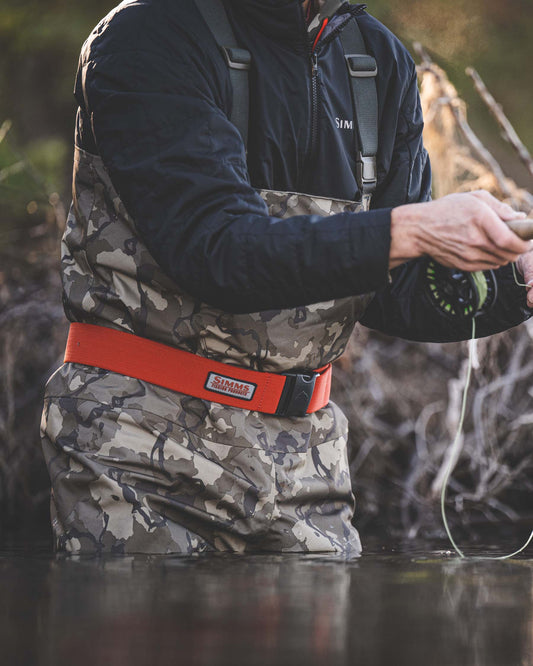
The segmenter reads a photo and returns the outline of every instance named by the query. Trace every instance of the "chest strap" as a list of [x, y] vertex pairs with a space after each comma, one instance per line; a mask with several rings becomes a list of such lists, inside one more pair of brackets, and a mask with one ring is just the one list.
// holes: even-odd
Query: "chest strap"
[[97, 367], [148, 382], [180, 393], [229, 406], [280, 416], [303, 416], [321, 409], [329, 402], [331, 382], [331, 364], [308, 374], [287, 373], [279, 374], [256, 371], [215, 361], [125, 332], [101, 326], [73, 322], [70, 327], [64, 361]]

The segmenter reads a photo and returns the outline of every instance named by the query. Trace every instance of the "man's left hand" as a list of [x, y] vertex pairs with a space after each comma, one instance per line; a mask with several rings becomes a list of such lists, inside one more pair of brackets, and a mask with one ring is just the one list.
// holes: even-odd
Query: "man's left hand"
[[533, 250], [521, 255], [516, 262], [517, 269], [522, 275], [524, 284], [527, 285], [527, 306], [533, 309]]

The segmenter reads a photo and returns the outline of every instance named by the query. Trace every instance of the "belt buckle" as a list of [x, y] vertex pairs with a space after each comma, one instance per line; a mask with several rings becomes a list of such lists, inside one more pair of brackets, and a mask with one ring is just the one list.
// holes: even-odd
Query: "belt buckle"
[[286, 379], [276, 412], [277, 416], [290, 417], [295, 416], [300, 417], [305, 416], [313, 395], [316, 380], [319, 375], [316, 373], [283, 373]]

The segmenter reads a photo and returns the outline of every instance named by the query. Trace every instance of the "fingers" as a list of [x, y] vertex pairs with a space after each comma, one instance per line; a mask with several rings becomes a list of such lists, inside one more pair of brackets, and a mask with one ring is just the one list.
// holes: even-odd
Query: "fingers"
[[488, 192], [480, 190], [470, 194], [482, 205], [478, 212], [480, 222], [492, 246], [490, 251], [505, 260], [505, 264], [516, 259], [517, 255], [527, 252], [530, 248], [529, 244], [510, 230], [505, 221], [515, 220], [525, 215], [519, 213], [507, 204], [499, 201]]
[[517, 256], [529, 251], [531, 244], [527, 241], [522, 240], [519, 236], [512, 232], [502, 219], [496, 216], [492, 217], [487, 216], [484, 220], [484, 230], [488, 238], [497, 250], [496, 255], [508, 258], [506, 262], [516, 260]]
[[488, 192], [484, 190], [479, 190], [469, 193], [479, 199], [488, 205], [502, 220], [507, 221], [524, 217], [526, 217], [525, 213], [517, 211], [508, 204], [500, 201]]
[[522, 280], [525, 285], [527, 285], [527, 303], [528, 307], [533, 308], [533, 253], [531, 251], [518, 258], [517, 267], [523, 277]]
[[472, 258], [466, 258], [463, 256], [440, 255], [436, 252], [433, 256], [440, 264], [452, 268], [457, 268], [464, 271], [471, 272], [487, 270], [496, 270], [509, 262], [499, 260], [488, 254], [476, 253], [476, 256]]
[[528, 282], [526, 282], [527, 288], [526, 286], [527, 292], [527, 305], [529, 308], [533, 308], [533, 279], [532, 279]]

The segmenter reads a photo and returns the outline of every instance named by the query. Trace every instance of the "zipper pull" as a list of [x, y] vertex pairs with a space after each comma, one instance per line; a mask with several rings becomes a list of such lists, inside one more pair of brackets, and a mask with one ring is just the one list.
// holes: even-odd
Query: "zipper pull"
[[313, 45], [311, 50], [314, 52], [321, 37], [329, 21], [329, 18], [325, 18], [323, 21], [313, 42]]
[[316, 52], [313, 52], [311, 56], [312, 60], [312, 75], [313, 77], [317, 76], [318, 72], [318, 56]]

